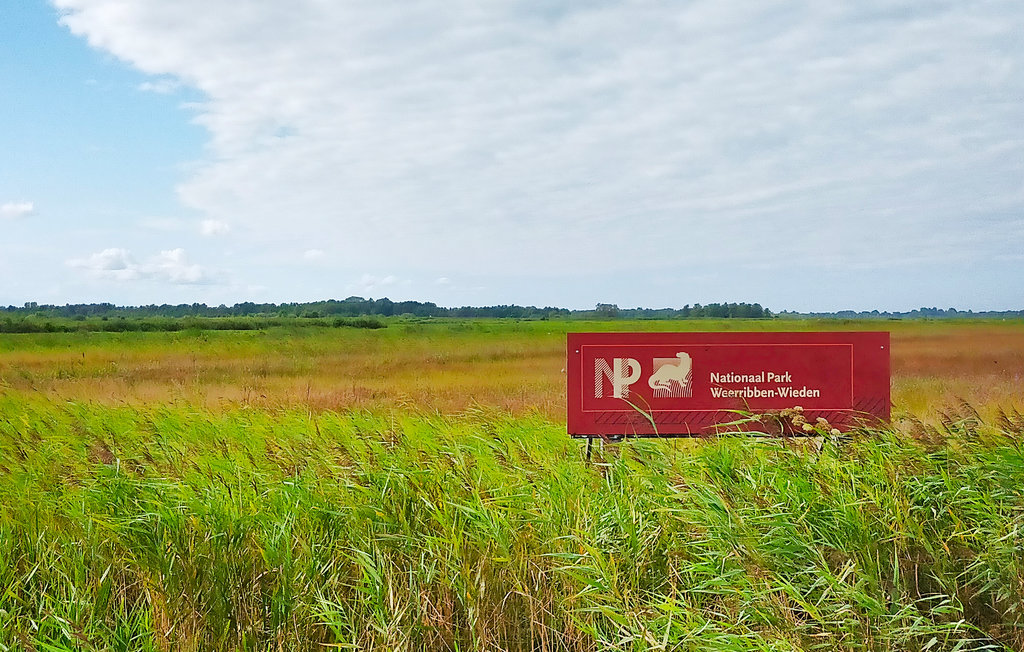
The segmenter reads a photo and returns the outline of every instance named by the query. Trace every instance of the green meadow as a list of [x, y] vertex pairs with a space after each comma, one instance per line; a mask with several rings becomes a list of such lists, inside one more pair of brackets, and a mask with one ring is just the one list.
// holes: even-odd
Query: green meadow
[[[568, 329], [720, 329], [721, 323], [392, 322], [378, 330], [317, 327], [232, 331], [0, 334], [0, 650], [1024, 650], [1024, 418], [1019, 390], [1024, 357], [1024, 326], [1018, 323], [893, 324], [893, 424], [889, 428], [853, 432], [841, 438], [757, 439], [735, 436], [597, 445], [588, 463], [581, 442], [567, 438], [564, 423], [564, 334]], [[815, 323], [736, 322], [730, 328], [813, 328]], [[830, 324], [832, 328], [884, 329], [887, 323]]]

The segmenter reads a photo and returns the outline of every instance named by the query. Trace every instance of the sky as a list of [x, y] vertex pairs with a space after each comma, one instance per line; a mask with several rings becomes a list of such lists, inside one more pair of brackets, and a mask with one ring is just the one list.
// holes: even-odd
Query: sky
[[830, 1], [478, 0], [19, 0], [0, 3], [0, 304], [110, 302], [121, 304], [279, 302], [362, 296], [431, 301], [447, 306], [508, 304], [591, 308], [599, 302], [628, 307], [671, 307], [710, 302], [756, 302], [775, 310], [907, 310], [921, 306], [981, 310], [1024, 309], [1024, 4], [1016, 0], [903, 2], [899, 0]]

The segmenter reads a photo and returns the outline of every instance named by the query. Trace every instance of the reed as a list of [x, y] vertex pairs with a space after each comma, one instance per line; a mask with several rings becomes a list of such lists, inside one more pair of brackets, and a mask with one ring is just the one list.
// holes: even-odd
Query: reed
[[727, 437], [697, 441], [635, 441], [599, 448], [591, 465], [560, 423], [538, 412], [517, 414], [482, 407], [447, 416], [415, 409], [341, 412], [243, 406], [212, 410], [188, 402], [111, 406], [8, 391], [0, 393], [0, 650], [86, 650], [917, 650], [1022, 649], [1024, 641], [1024, 417], [1011, 411], [992, 421], [962, 406], [943, 422], [856, 433], [851, 441], [822, 444]]
[[992, 419], [1000, 407], [1024, 409], [1020, 388], [1024, 378], [1024, 322], [946, 322], [705, 320], [609, 322], [465, 320], [393, 321], [380, 330], [307, 327], [244, 331], [0, 334], [0, 389], [61, 400], [93, 401], [110, 405], [185, 402], [214, 410], [248, 407], [324, 410], [401, 410], [409, 407], [430, 412], [458, 413], [479, 405], [523, 415], [538, 410], [555, 421], [565, 415], [564, 390], [565, 332], [572, 330], [723, 330], [892, 329], [893, 398], [897, 417], [914, 416], [938, 423], [940, 412], [964, 398]]

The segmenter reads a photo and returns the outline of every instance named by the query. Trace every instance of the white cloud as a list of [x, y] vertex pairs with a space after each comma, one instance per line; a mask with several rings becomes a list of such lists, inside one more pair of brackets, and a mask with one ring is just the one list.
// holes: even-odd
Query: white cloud
[[434, 281], [436, 285], [449, 285], [451, 282], [449, 278], [445, 277], [439, 277]]
[[0, 218], [8, 218], [12, 219], [35, 215], [35, 207], [33, 202], [25, 201], [12, 201], [0, 205]]
[[156, 256], [151, 259], [147, 267], [147, 271], [150, 276], [176, 284], [207, 284], [211, 281], [199, 265], [188, 262], [184, 249], [177, 248], [172, 250], [162, 251]]
[[122, 281], [140, 279], [140, 268], [127, 250], [120, 248], [109, 248], [82, 259], [73, 259], [66, 262], [69, 266], [87, 271], [98, 277], [108, 278]]
[[200, 222], [200, 233], [204, 236], [211, 236], [224, 235], [230, 232], [231, 229], [229, 224], [222, 221], [211, 219], [207, 219]]
[[184, 250], [180, 248], [162, 251], [140, 263], [136, 261], [130, 252], [121, 248], [109, 248], [84, 258], [68, 260], [67, 264], [71, 267], [83, 270], [95, 277], [119, 281], [150, 280], [178, 285], [208, 285], [214, 282], [214, 278], [199, 265], [189, 261]]
[[400, 283], [399, 279], [393, 275], [387, 275], [382, 277], [371, 274], [363, 274], [358, 280], [346, 286], [347, 291], [359, 293], [369, 293], [377, 291], [384, 291]]
[[55, 0], [69, 29], [149, 74], [179, 81], [204, 93], [196, 120], [210, 131], [209, 155], [178, 190], [183, 201], [217, 223], [245, 215], [247, 232], [268, 249], [318, 239], [346, 244], [346, 262], [366, 269], [385, 258], [435, 273], [458, 266], [486, 274], [547, 274], [597, 268], [631, 274], [641, 283], [671, 266], [761, 263], [782, 271], [808, 259], [825, 266], [883, 265], [906, 261], [980, 261], [1024, 251], [1024, 140], [1020, 136], [1024, 87], [1024, 4], [1010, 2], [893, 4], [888, 0], [804, 4], [710, 0], [682, 3], [455, 2], [438, 0], [357, 3], [188, 0], [140, 3], [118, 0]]
[[320, 249], [308, 249], [303, 254], [303, 259], [309, 261], [315, 261], [323, 259], [325, 256], [325, 252]]
[[151, 92], [159, 94], [170, 94], [176, 92], [181, 86], [180, 82], [174, 79], [168, 78], [162, 78], [141, 83], [138, 87], [142, 92]]
[[131, 257], [130, 253], [124, 249], [116, 248], [109, 248], [91, 256], [87, 259], [88, 263], [88, 267], [100, 271], [121, 271], [135, 268], [136, 266]]

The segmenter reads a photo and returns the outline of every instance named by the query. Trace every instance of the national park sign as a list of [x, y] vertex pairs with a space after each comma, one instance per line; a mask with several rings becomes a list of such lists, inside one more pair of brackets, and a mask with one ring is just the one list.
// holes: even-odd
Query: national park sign
[[[759, 430], [772, 425], [746, 420], [747, 415], [789, 413], [797, 407], [804, 421], [844, 430], [890, 419], [889, 338], [888, 332], [732, 332], [728, 333], [574, 333], [567, 335], [567, 424], [570, 435], [686, 436], [733, 430]], [[782, 430], [792, 431], [792, 424], [787, 421]]]

